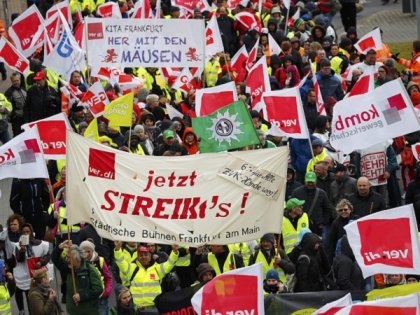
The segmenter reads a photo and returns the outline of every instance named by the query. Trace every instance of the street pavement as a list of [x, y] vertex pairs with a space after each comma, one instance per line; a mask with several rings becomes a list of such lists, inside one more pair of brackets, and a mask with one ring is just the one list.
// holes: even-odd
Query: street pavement
[[[416, 31], [417, 27], [415, 15], [407, 14], [402, 14], [402, 9], [401, 0], [397, 3], [390, 2], [387, 6], [383, 6], [381, 0], [368, 0], [364, 5], [364, 9], [357, 17], [357, 29], [359, 37], [368, 32], [378, 25], [383, 31], [383, 39], [385, 43], [398, 42], [405, 42], [417, 39]], [[0, 223], [5, 227], [7, 218], [12, 212], [9, 206], [10, 189], [12, 180], [10, 179], [0, 180]], [[344, 32], [339, 13], [334, 18], [333, 23], [339, 36]], [[0, 81], [0, 92], [4, 92], [9, 86], [9, 79], [5, 81]], [[13, 298], [13, 314], [19, 314], [15, 302]], [[57, 289], [56, 281], [51, 285]], [[113, 306], [115, 298], [111, 296]]]

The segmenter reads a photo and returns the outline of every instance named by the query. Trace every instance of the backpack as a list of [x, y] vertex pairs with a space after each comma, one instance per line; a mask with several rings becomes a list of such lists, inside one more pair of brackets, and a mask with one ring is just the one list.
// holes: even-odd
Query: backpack
[[[294, 274], [286, 275], [286, 285], [288, 292], [293, 293], [295, 289], [295, 287], [297, 283], [297, 278], [296, 273], [292, 273]], [[310, 257], [304, 254], [303, 254], [298, 257], [296, 264], [301, 260], [304, 259], [308, 259], [310, 263]]]

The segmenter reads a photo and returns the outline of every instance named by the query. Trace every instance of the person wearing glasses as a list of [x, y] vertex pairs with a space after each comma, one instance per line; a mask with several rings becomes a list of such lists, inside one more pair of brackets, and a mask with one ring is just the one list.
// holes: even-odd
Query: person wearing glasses
[[337, 244], [340, 238], [342, 238], [345, 234], [344, 226], [347, 225], [350, 221], [355, 220], [353, 213], [353, 207], [350, 201], [346, 199], [341, 199], [336, 206], [336, 210], [337, 216], [331, 225], [328, 252], [328, 256], [331, 263], [336, 254]]

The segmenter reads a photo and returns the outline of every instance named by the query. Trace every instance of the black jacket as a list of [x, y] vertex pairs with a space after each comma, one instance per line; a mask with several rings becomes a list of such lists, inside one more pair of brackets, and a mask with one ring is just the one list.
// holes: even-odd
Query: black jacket
[[59, 95], [52, 88], [47, 85], [43, 88], [39, 88], [35, 85], [28, 90], [27, 95], [26, 101], [24, 107], [24, 119], [26, 123], [46, 118], [55, 114], [60, 113], [61, 109], [61, 101]]
[[335, 255], [335, 252], [338, 240], [345, 235], [345, 233], [344, 226], [348, 224], [350, 220], [356, 220], [357, 218], [352, 215], [348, 218], [343, 218], [339, 216], [335, 219], [331, 225], [330, 230], [329, 239], [328, 256], [330, 260], [330, 262], [332, 262]]
[[364, 281], [361, 270], [356, 261], [353, 253], [348, 242], [347, 236], [343, 236], [341, 242], [341, 254], [337, 256], [334, 260], [333, 265], [333, 269], [336, 280], [337, 285], [339, 290], [363, 290], [364, 285]]
[[[324, 224], [325, 225], [329, 224], [332, 217], [332, 215], [335, 210], [326, 193], [322, 189], [318, 188], [319, 190], [319, 194], [314, 206], [312, 213], [309, 218], [315, 226], [316, 225]], [[305, 200], [303, 207], [304, 212], [309, 212], [313, 200], [315, 196], [315, 189], [311, 190], [307, 189], [306, 186], [301, 186], [293, 191], [292, 196], [293, 198], [297, 198], [301, 200]]]
[[357, 192], [349, 196], [348, 199], [353, 206], [353, 211], [354, 215], [361, 217], [386, 209], [386, 203], [382, 195], [372, 191], [366, 196], [362, 196]]
[[324, 291], [323, 276], [327, 275], [330, 269], [330, 265], [324, 252], [323, 251], [321, 245], [316, 251], [315, 246], [316, 243], [321, 243], [321, 239], [314, 233], [308, 233], [303, 236], [301, 243], [302, 250], [296, 264], [296, 272], [297, 282], [295, 288], [295, 292], [305, 292]]
[[353, 178], [347, 175], [343, 175], [345, 176], [343, 180], [343, 181], [338, 182], [340, 181], [335, 180], [331, 183], [330, 190], [330, 194], [331, 200], [335, 206], [341, 199], [346, 198], [350, 195], [356, 193], [357, 191], [356, 179]]

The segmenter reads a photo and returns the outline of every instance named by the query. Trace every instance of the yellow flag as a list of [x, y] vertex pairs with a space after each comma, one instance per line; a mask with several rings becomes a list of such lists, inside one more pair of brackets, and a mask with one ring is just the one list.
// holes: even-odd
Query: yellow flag
[[86, 129], [84, 133], [84, 137], [96, 142], [99, 142], [99, 136], [97, 119], [95, 117], [90, 123]]
[[109, 120], [109, 126], [113, 128], [117, 127], [122, 126], [130, 127], [132, 119], [133, 105], [134, 98], [133, 93], [129, 93], [120, 97], [116, 99], [106, 106], [103, 116]]

